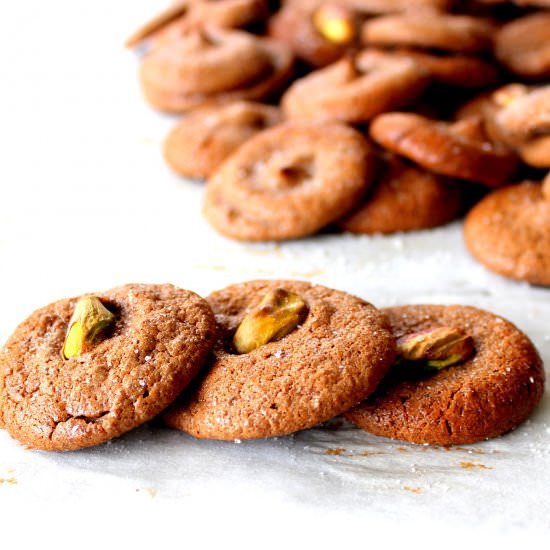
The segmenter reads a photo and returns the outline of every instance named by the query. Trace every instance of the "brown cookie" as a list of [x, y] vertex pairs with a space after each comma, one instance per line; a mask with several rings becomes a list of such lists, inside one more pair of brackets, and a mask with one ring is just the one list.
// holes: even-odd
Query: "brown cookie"
[[527, 281], [533, 284], [550, 286], [550, 201], [544, 199], [540, 184], [532, 183], [523, 183], [496, 191], [487, 196], [472, 209], [466, 218], [464, 226], [464, 237], [467, 248], [477, 260], [491, 270], [510, 278]]
[[[199, 438], [228, 439], [260, 438], [286, 434], [311, 427], [341, 413], [373, 391], [395, 358], [395, 342], [383, 315], [363, 300], [339, 291], [299, 281], [252, 281], [231, 286], [212, 294], [208, 299], [219, 323], [221, 335], [207, 371], [163, 416], [168, 424]], [[301, 325], [278, 341], [270, 342], [248, 353], [237, 355], [229, 343], [247, 311], [256, 306], [267, 292], [278, 288], [297, 293], [307, 303], [308, 313]]]
[[219, 106], [205, 107], [192, 111], [179, 122], [168, 135], [164, 143], [164, 158], [173, 170], [182, 176], [194, 178], [208, 178], [230, 154], [259, 131], [277, 124], [281, 121], [280, 111], [276, 107], [255, 103], [242, 101]]
[[397, 59], [389, 60], [360, 55], [343, 59], [323, 69], [315, 71], [293, 83], [284, 94], [281, 103], [285, 116], [290, 119], [319, 121], [334, 120], [356, 123], [365, 122], [379, 114], [414, 102], [424, 90], [428, 82], [427, 72], [417, 63], [409, 59]]
[[495, 65], [479, 57], [458, 54], [438, 55], [432, 52], [417, 50], [409, 48], [400, 48], [389, 50], [385, 50], [374, 48], [366, 48], [362, 55], [376, 57], [387, 60], [408, 58], [413, 60], [424, 68], [435, 82], [463, 88], [474, 88], [490, 86], [496, 83], [498, 79], [498, 71]]
[[347, 52], [357, 48], [359, 35], [358, 13], [353, 8], [328, 2], [318, 1], [314, 2], [293, 2], [287, 3], [269, 20], [268, 35], [288, 45], [298, 58], [315, 67], [322, 67], [334, 62]]
[[550, 85], [528, 89], [525, 87], [525, 93], [516, 97], [496, 113], [495, 117], [495, 121], [500, 127], [502, 133], [507, 139], [509, 143], [521, 144], [531, 139], [550, 134]]
[[520, 145], [517, 150], [520, 157], [524, 162], [530, 166], [537, 168], [550, 168], [550, 135], [548, 135], [534, 138]]
[[436, 227], [447, 223], [460, 216], [464, 203], [464, 186], [442, 176], [437, 175], [403, 162], [397, 157], [391, 157], [386, 163], [379, 177], [363, 203], [359, 208], [338, 223], [340, 229], [354, 233], [391, 233]]
[[372, 178], [375, 158], [365, 138], [358, 131], [340, 124], [286, 123], [256, 134], [226, 160], [208, 181], [204, 204], [204, 214], [211, 225], [222, 234], [239, 240], [256, 241], [289, 239], [312, 234], [342, 216], [353, 207], [366, 190]]
[[49, 450], [72, 450], [99, 444], [118, 436], [153, 418], [172, 402], [191, 380], [204, 362], [216, 338], [216, 322], [208, 304], [196, 294], [167, 285], [127, 285], [96, 295], [115, 316], [113, 331], [90, 350], [67, 359], [63, 358], [62, 351], [70, 319], [77, 302], [76, 298], [61, 300], [36, 311], [17, 328], [6, 344], [0, 356], [0, 417], [2, 426], [14, 437], [33, 448]]
[[284, 44], [259, 38], [253, 35], [239, 31], [217, 29], [209, 27], [169, 42], [154, 49], [144, 57], [140, 70], [140, 78], [145, 97], [155, 108], [169, 112], [183, 112], [203, 105], [241, 100], [260, 100], [268, 97], [280, 89], [292, 75], [293, 65], [293, 56]]
[[497, 115], [506, 107], [529, 93], [530, 88], [523, 84], [515, 83], [511, 83], [488, 92], [484, 92], [461, 105], [454, 114], [454, 120], [461, 120], [476, 117], [482, 118], [485, 124], [485, 129], [493, 141], [506, 143], [511, 140], [504, 135], [504, 130], [497, 121]]
[[154, 35], [153, 47], [176, 38], [181, 38], [190, 32], [208, 25], [223, 28], [242, 28], [253, 22], [262, 20], [268, 15], [267, 0], [184, 0], [174, 3], [140, 27], [126, 41], [126, 47], [133, 47]]
[[550, 12], [542, 11], [521, 17], [506, 24], [496, 33], [494, 53], [498, 60], [509, 70], [515, 74], [531, 79], [542, 79], [550, 77]]
[[383, 16], [371, 19], [365, 22], [362, 31], [362, 40], [364, 45], [389, 46], [401, 46], [427, 48], [466, 53], [476, 53], [489, 50], [492, 46], [493, 25], [488, 21], [476, 17], [461, 15], [453, 15], [436, 11], [418, 10], [400, 14]]
[[531, 341], [511, 323], [491, 313], [468, 306], [413, 305], [384, 309], [396, 337], [438, 327], [451, 327], [460, 329], [474, 339], [475, 354], [463, 362], [426, 375], [415, 375], [409, 370], [417, 368], [410, 364], [394, 367], [373, 396], [346, 414], [346, 418], [363, 429], [376, 435], [418, 443], [445, 445], [471, 443], [503, 434], [514, 428], [529, 415], [543, 394], [545, 376], [541, 359]]
[[480, 118], [465, 119], [452, 124], [434, 120], [411, 113], [387, 113], [378, 116], [370, 125], [370, 134], [374, 140], [392, 152], [406, 157], [427, 169], [443, 175], [480, 183], [492, 187], [503, 185], [511, 178], [517, 167], [518, 162], [517, 155], [505, 146], [491, 141]]

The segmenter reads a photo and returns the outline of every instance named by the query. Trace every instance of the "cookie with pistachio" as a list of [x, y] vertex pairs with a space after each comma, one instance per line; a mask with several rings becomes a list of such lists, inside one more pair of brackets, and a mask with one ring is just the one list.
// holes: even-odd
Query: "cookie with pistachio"
[[346, 418], [363, 429], [376, 435], [413, 442], [444, 445], [470, 443], [501, 435], [513, 429], [531, 413], [543, 394], [545, 375], [541, 359], [530, 339], [510, 322], [491, 313], [473, 307], [457, 305], [411, 305], [384, 309], [397, 340], [399, 360], [374, 394], [364, 402], [347, 413]]
[[37, 310], [18, 326], [5, 345], [0, 356], [0, 425], [14, 437], [32, 448], [48, 450], [72, 450], [99, 444], [124, 433], [154, 417], [170, 404], [194, 377], [204, 362], [216, 338], [216, 322], [207, 302], [194, 293], [168, 285], [147, 285], [131, 284], [97, 294], [61, 300]]
[[373, 392], [395, 358], [395, 342], [384, 316], [370, 304], [354, 296], [322, 286], [299, 281], [259, 280], [234, 285], [213, 293], [207, 298], [215, 313], [219, 325], [220, 335], [210, 362], [204, 372], [165, 413], [164, 418], [168, 425], [197, 437], [223, 440], [260, 438], [286, 434], [311, 427], [344, 412]]

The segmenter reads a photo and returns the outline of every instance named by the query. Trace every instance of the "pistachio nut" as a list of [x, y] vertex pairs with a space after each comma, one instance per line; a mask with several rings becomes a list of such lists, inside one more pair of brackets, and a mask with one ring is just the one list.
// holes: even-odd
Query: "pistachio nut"
[[333, 44], [342, 45], [350, 44], [356, 40], [358, 32], [358, 27], [356, 18], [351, 10], [343, 6], [335, 4], [322, 4], [313, 14], [312, 19], [314, 27], [322, 36]]
[[405, 361], [422, 362], [425, 366], [437, 369], [444, 368], [465, 361], [474, 353], [474, 343], [472, 338], [461, 330], [453, 327], [437, 327], [406, 335], [397, 339], [398, 356]]
[[234, 335], [233, 342], [236, 351], [241, 354], [248, 353], [270, 342], [279, 340], [295, 329], [307, 317], [308, 307], [304, 300], [297, 294], [282, 288], [276, 288], [266, 294], [262, 301], [245, 316]]
[[493, 100], [498, 106], [503, 108], [507, 107], [513, 103], [518, 99], [525, 96], [529, 91], [528, 87], [522, 84], [509, 84], [493, 92], [492, 97]]
[[86, 296], [79, 299], [76, 305], [72, 316], [69, 322], [68, 328], [62, 350], [62, 355], [65, 360], [90, 350], [92, 346], [98, 342], [108, 328], [112, 327], [115, 321], [115, 315], [108, 310], [96, 296]]

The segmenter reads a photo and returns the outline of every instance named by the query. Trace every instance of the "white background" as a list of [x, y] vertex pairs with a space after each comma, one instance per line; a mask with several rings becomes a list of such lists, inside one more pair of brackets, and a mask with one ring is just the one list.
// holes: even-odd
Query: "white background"
[[[174, 119], [154, 113], [142, 100], [136, 78], [137, 56], [121, 47], [125, 37], [163, 3], [159, 0], [1, 2], [0, 9], [0, 60], [3, 71], [0, 92], [0, 340], [4, 340], [31, 311], [56, 299], [133, 282], [170, 282], [203, 294], [243, 279], [284, 277], [307, 279], [354, 293], [380, 306], [411, 302], [466, 303], [489, 309], [512, 320], [533, 339], [548, 364], [550, 360], [550, 291], [500, 279], [472, 261], [463, 247], [460, 223], [433, 231], [390, 237], [325, 236], [283, 244], [246, 245], [228, 241], [213, 233], [200, 216], [202, 184], [178, 179], [165, 167], [160, 154], [162, 139]], [[550, 401], [547, 393], [531, 420], [506, 437], [477, 445], [446, 450], [391, 442], [346, 426], [340, 430], [319, 429], [269, 441], [226, 443], [199, 441], [157, 426], [146, 426], [110, 444], [79, 452], [60, 454], [29, 451], [0, 432], [0, 508], [2, 540], [56, 540], [61, 547], [123, 541], [125, 545], [149, 546], [168, 536], [183, 545], [215, 539], [229, 546], [295, 546], [301, 540], [308, 546], [417, 544], [451, 546], [484, 540], [493, 544], [539, 541], [550, 533]], [[336, 447], [345, 449], [341, 456], [326, 453]]]

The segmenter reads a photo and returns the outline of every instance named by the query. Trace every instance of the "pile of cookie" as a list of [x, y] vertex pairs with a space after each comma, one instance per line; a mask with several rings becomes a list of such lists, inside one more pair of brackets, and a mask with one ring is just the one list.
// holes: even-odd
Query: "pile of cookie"
[[444, 445], [470, 443], [505, 434], [529, 416], [544, 392], [544, 370], [539, 354], [527, 336], [505, 319], [470, 306], [410, 305], [379, 310], [362, 299], [334, 289], [295, 280], [256, 280], [233, 285], [201, 298], [195, 293], [168, 285], [131, 284], [100, 293], [61, 300], [37, 310], [16, 328], [0, 353], [0, 426], [32, 449], [73, 450], [103, 443], [157, 417], [167, 425], [196, 437], [223, 440], [266, 438], [309, 428], [342, 414], [351, 422], [373, 434], [418, 443]]
[[207, 180], [203, 212], [210, 224], [223, 235], [239, 240], [256, 241], [295, 239], [327, 229], [367, 234], [416, 230], [445, 224], [467, 213], [464, 238], [474, 257], [499, 274], [537, 284], [550, 285], [550, 207], [539, 185], [550, 165], [550, 21], [550, 0], [284, 0], [179, 0], [131, 36], [126, 45], [144, 48], [139, 77], [146, 98], [156, 110], [184, 115], [164, 141], [165, 161], [180, 175]]

